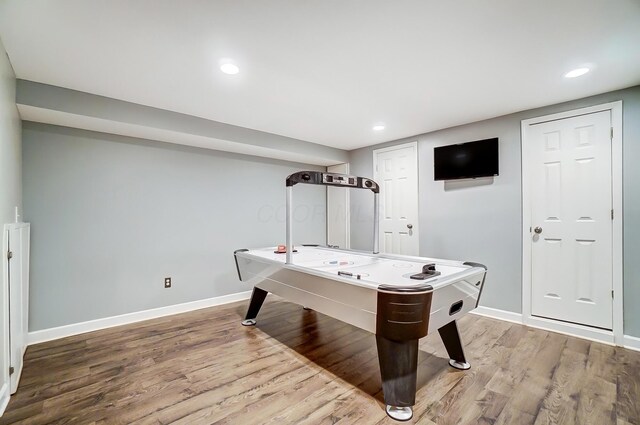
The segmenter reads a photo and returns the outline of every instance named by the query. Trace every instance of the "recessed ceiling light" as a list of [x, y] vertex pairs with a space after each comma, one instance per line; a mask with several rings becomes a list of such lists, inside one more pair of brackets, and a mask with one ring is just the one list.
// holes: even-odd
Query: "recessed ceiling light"
[[220, 66], [220, 70], [225, 74], [234, 75], [239, 73], [239, 68], [237, 65], [230, 63], [225, 63]]
[[583, 67], [582, 68], [578, 68], [570, 71], [565, 74], [564, 77], [567, 78], [575, 78], [583, 75], [589, 72], [590, 70], [589, 68]]
[[385, 125], [381, 124], [376, 124], [378, 125], [374, 125], [373, 128], [374, 131], [381, 131], [385, 129]]

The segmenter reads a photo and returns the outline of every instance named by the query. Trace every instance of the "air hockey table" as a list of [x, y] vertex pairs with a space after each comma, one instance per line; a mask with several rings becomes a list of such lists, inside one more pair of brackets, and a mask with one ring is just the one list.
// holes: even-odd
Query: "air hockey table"
[[[287, 177], [286, 253], [278, 253], [276, 247], [236, 250], [234, 254], [240, 280], [254, 285], [252, 295], [243, 325], [248, 326], [256, 325], [256, 318], [268, 293], [272, 293], [307, 308], [317, 311], [375, 334], [385, 403], [387, 414], [394, 419], [403, 421], [411, 419], [415, 402], [417, 376], [418, 340], [437, 330], [441, 337], [450, 358], [449, 363], [452, 367], [463, 370], [471, 368], [465, 357], [456, 321], [477, 306], [486, 275], [486, 267], [477, 263], [378, 253], [378, 184], [371, 179], [332, 173], [301, 171]], [[294, 250], [291, 214], [292, 189], [297, 183], [314, 184], [371, 190], [374, 195], [374, 252], [362, 252], [315, 245], [298, 245]]]

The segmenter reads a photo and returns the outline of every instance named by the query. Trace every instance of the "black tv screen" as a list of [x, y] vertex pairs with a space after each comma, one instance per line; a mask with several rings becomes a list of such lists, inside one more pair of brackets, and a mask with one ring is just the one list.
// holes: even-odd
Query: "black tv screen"
[[448, 180], [495, 176], [499, 175], [498, 146], [498, 138], [482, 140], [454, 145], [438, 147], [434, 148], [434, 176], [435, 180]]

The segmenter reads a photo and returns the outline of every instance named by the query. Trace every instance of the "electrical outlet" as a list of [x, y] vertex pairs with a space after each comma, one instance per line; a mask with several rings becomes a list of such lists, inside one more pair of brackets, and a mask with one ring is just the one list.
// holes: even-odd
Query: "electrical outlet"
[[170, 277], [166, 277], [164, 281], [164, 287], [167, 288], [171, 288], [172, 282]]

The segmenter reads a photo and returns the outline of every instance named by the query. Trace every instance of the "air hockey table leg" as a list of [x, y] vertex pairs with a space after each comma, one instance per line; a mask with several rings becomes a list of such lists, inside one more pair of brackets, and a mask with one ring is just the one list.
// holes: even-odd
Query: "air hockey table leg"
[[412, 407], [415, 403], [417, 378], [418, 340], [393, 341], [376, 334], [376, 339], [382, 382], [382, 386], [387, 415], [396, 420], [406, 421], [412, 418], [413, 414]]
[[241, 323], [244, 326], [252, 326], [256, 324], [256, 318], [263, 303], [268, 293], [268, 292], [254, 286], [250, 302], [245, 318]]
[[452, 321], [438, 330], [450, 358], [449, 363], [452, 367], [462, 370], [468, 370], [471, 366], [466, 360], [463, 349], [462, 344], [456, 322]]

